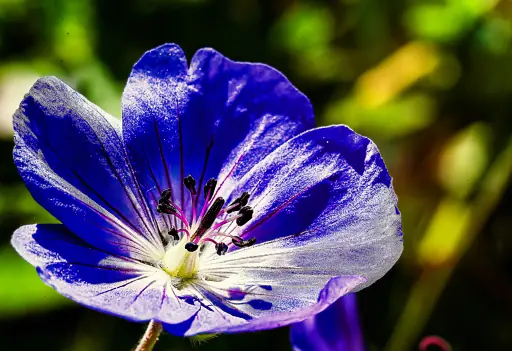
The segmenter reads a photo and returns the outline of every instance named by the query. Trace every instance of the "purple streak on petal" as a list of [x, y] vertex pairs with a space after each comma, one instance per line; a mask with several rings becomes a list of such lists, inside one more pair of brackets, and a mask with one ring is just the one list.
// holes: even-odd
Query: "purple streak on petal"
[[62, 225], [32, 225], [19, 228], [13, 235], [12, 244], [19, 254], [36, 268], [42, 280], [63, 295], [81, 304], [100, 311], [136, 321], [144, 321], [155, 319], [168, 323], [181, 323], [196, 313], [199, 307], [180, 305], [177, 298], [164, 292], [166, 298], [162, 300], [162, 285], [169, 281], [169, 276], [159, 269], [125, 257], [119, 257], [94, 249], [78, 238]]
[[199, 311], [197, 320], [192, 324], [190, 328], [185, 334], [185, 336], [194, 335], [200, 333], [233, 333], [253, 331], [270, 329], [284, 326], [301, 321], [324, 310], [338, 298], [343, 295], [352, 290], [357, 286], [366, 280], [361, 277], [336, 277], [331, 279], [325, 287], [319, 294], [317, 302], [308, 307], [304, 307], [290, 312], [278, 312], [268, 313], [253, 319], [247, 319], [243, 318], [233, 319], [233, 315], [230, 316], [231, 320], [228, 324], [217, 320], [213, 320], [207, 316], [208, 311], [202, 310]]
[[[184, 168], [183, 145], [183, 139], [182, 122], [179, 110], [179, 108], [176, 108], [177, 112], [176, 113], [178, 121], [178, 127], [179, 143], [180, 171], [180, 180], [181, 196], [180, 201], [181, 199], [181, 205], [185, 210], [185, 202], [184, 197], [185, 199], [184, 180], [184, 172], [185, 172]], [[179, 97], [176, 102], [178, 105], [179, 101]], [[184, 217], [186, 218], [186, 213], [184, 213]]]
[[[203, 166], [199, 180], [197, 194], [197, 198], [200, 199], [200, 196], [203, 189], [203, 183], [205, 174], [208, 164], [210, 153], [213, 146], [213, 139], [212, 141], [208, 146], [205, 153], [204, 163]], [[197, 201], [196, 206], [196, 207], [199, 205], [200, 201]]]
[[[288, 199], [270, 212], [266, 213], [264, 217], [257, 220], [251, 223], [251, 225], [246, 228], [243, 232], [242, 237], [245, 236], [250, 235], [251, 232], [261, 225], [266, 221], [272, 217], [276, 215], [288, 206], [295, 200], [302, 195], [311, 189], [314, 186], [311, 186], [304, 189], [300, 190], [297, 194], [293, 195]], [[316, 215], [311, 217], [316, 218]], [[303, 213], [302, 211], [299, 212]]]
[[[122, 100], [123, 126], [123, 138], [128, 154], [142, 187], [147, 191], [156, 187], [160, 191], [169, 188], [173, 188], [173, 203], [181, 198], [180, 172], [179, 127], [178, 114], [181, 107], [177, 104], [184, 92], [184, 85], [187, 69], [186, 59], [181, 49], [176, 45], [163, 45], [156, 49], [149, 51], [135, 64], [124, 91]], [[148, 171], [152, 176], [150, 180], [146, 176]]]
[[[225, 178], [220, 173], [222, 169], [233, 169], [233, 176], [240, 177], [266, 155], [286, 140], [314, 126], [313, 112], [308, 100], [280, 73], [266, 65], [234, 62], [227, 59], [213, 49], [202, 49], [195, 54], [188, 70], [184, 54], [177, 45], [167, 44], [146, 53], [134, 67], [123, 96], [123, 135], [128, 153], [140, 182], [145, 190], [164, 183], [168, 171], [181, 206], [185, 204], [184, 195], [182, 182], [183, 174], [189, 173], [199, 180], [199, 193], [205, 178]], [[143, 158], [148, 156], [150, 163], [149, 167], [156, 177], [152, 182], [143, 177], [147, 172], [148, 166]], [[235, 166], [229, 161], [239, 159], [241, 154], [249, 149], [251, 155]], [[164, 150], [166, 163], [162, 162], [158, 150]], [[166, 164], [181, 165], [167, 170]], [[158, 133], [155, 132], [154, 123], [158, 125]], [[196, 203], [199, 209], [202, 204], [201, 200]]]
[[225, 314], [239, 318], [247, 320], [251, 320], [252, 318], [251, 316], [234, 306], [234, 304], [229, 301], [225, 300], [224, 297], [206, 289], [205, 289], [200, 285], [196, 285], [200, 293], [204, 296], [205, 300], [211, 302], [217, 309], [221, 314]]
[[[246, 238], [253, 237], [257, 240], [255, 246], [281, 238], [288, 248], [293, 247], [305, 252], [301, 247], [314, 245], [316, 251], [331, 251], [330, 264], [340, 270], [337, 275], [361, 275], [369, 278], [365, 286], [377, 280], [396, 262], [403, 248], [400, 216], [396, 214], [397, 199], [390, 182], [390, 178], [376, 147], [370, 140], [359, 135], [345, 126], [330, 126], [307, 131], [283, 144], [255, 167], [234, 187], [233, 194], [239, 194], [246, 191], [251, 193], [251, 204], [254, 209], [254, 217], [238, 234]], [[233, 247], [232, 252], [240, 251]]]
[[358, 316], [356, 295], [353, 293], [342, 297], [328, 308], [322, 312], [300, 323], [295, 324], [291, 326], [291, 341], [295, 351], [363, 351], [365, 350], [363, 337]]
[[[120, 135], [120, 122], [105, 113], [55, 77], [46, 77], [37, 81], [14, 115], [15, 142], [14, 159], [20, 173], [33, 197], [45, 208], [89, 244], [116, 252], [116, 248], [105, 244], [106, 236], [90, 223], [108, 227], [115, 231], [120, 231], [123, 225], [131, 229], [130, 237], [136, 232], [140, 243], [145, 242], [150, 250], [139, 257], [149, 259], [163, 247], [154, 234], [152, 219], [147, 217], [143, 211], [144, 206], [136, 180], [132, 178]], [[101, 210], [109, 212], [108, 216], [103, 215]], [[106, 217], [110, 223], [105, 223]], [[126, 256], [131, 253], [123, 252]], [[111, 222], [114, 217], [116, 223]]]
[[[195, 137], [203, 142], [185, 145], [185, 161], [192, 161], [195, 154], [203, 154], [207, 142], [215, 141], [211, 154], [206, 177], [216, 177], [222, 169], [231, 169], [241, 153], [246, 153], [249, 145], [253, 145], [250, 158], [244, 158], [244, 162], [237, 165], [232, 174], [239, 177], [245, 173], [274, 148], [291, 137], [314, 126], [312, 109], [307, 98], [303, 95], [280, 73], [266, 65], [249, 63], [233, 62], [212, 49], [202, 49], [195, 54], [190, 65], [188, 83], [190, 87], [189, 100], [186, 111], [189, 117], [183, 119], [185, 132], [193, 129]], [[189, 162], [192, 167], [197, 167], [193, 162]]]
[[133, 300], [132, 304], [135, 303], [144, 292], [155, 283], [156, 283], [156, 280], [152, 280], [142, 289], [140, 291], [135, 297]]
[[[160, 303], [160, 310], [161, 310], [166, 297], [167, 297], [167, 282], [165, 282], [163, 286], [162, 293], [162, 295]], [[179, 302], [179, 299], [175, 296], [177, 301]]]
[[[159, 153], [163, 167], [165, 175], [166, 183], [165, 189], [171, 189], [171, 199], [173, 203], [175, 201], [174, 197], [174, 193], [173, 186], [170, 175], [170, 169], [167, 163], [163, 149], [162, 142], [160, 135], [159, 129], [155, 118], [156, 117], [152, 116], [154, 128], [155, 130], [156, 139], [158, 143], [158, 147]], [[157, 184], [158, 187], [158, 183], [154, 183]]]
[[[138, 274], [135, 278], [131, 279], [128, 281], [124, 281], [123, 283], [113, 287], [106, 290], [103, 290], [98, 293], [94, 295], [95, 297], [103, 295], [128, 286], [129, 285], [137, 282], [147, 278], [148, 277]], [[50, 270], [54, 268], [53, 265], [49, 265], [46, 269], [50, 268]], [[96, 283], [98, 282], [88, 280], [90, 281], [87, 282], [91, 282]], [[117, 279], [113, 278], [114, 281], [117, 281]], [[91, 268], [95, 268], [93, 267], [88, 267]], [[73, 283], [72, 280], [71, 283]]]

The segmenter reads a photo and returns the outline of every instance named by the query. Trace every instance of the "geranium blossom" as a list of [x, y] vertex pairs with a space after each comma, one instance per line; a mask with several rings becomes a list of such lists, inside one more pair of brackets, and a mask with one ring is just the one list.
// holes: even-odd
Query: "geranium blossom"
[[63, 295], [85, 306], [136, 321], [158, 320], [170, 333], [182, 335], [267, 329], [301, 321], [321, 311], [346, 293], [367, 287], [385, 274], [399, 258], [403, 247], [400, 216], [391, 180], [375, 144], [343, 125], [315, 128], [311, 103], [277, 70], [262, 64], [233, 62], [211, 48], [197, 51], [188, 67], [186, 57], [177, 45], [166, 44], [146, 53], [135, 65], [122, 95], [122, 121], [112, 117], [55, 77], [38, 79], [14, 116], [15, 141], [14, 160], [32, 196], [63, 224], [21, 226], [11, 240], [18, 253], [36, 267], [42, 280]]

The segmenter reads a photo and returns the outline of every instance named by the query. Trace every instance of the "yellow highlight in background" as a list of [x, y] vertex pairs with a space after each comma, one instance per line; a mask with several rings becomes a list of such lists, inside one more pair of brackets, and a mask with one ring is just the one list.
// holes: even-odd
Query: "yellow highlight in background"
[[355, 90], [356, 97], [360, 104], [369, 108], [374, 108], [382, 105], [386, 103], [423, 77], [431, 73], [438, 67], [440, 60], [439, 55], [435, 47], [427, 43], [421, 42], [411, 42], [402, 47], [376, 67], [362, 75], [357, 82]]
[[419, 263], [425, 266], [433, 266], [435, 267], [448, 264], [460, 253], [460, 249], [464, 247], [465, 237], [470, 223], [471, 215], [471, 207], [462, 201], [447, 198], [440, 203], [427, 229], [425, 234], [418, 247], [418, 259]]

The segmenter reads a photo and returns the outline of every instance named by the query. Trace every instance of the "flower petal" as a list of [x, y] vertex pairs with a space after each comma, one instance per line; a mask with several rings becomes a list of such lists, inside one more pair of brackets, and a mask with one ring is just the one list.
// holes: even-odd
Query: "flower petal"
[[194, 55], [188, 72], [184, 54], [178, 46], [167, 44], [146, 53], [134, 67], [123, 95], [123, 130], [125, 142], [134, 167], [145, 190], [154, 193], [147, 197], [150, 202], [164, 189], [174, 187], [175, 202], [180, 204], [186, 201], [182, 183], [183, 176], [189, 174], [196, 178], [199, 192], [209, 177], [219, 178], [221, 185], [228, 176], [239, 178], [284, 141], [314, 126], [313, 113], [308, 99], [302, 94], [279, 72], [266, 65], [258, 64], [233, 62], [212, 49], [202, 49]]
[[295, 324], [291, 326], [291, 340], [294, 351], [365, 351], [363, 338], [358, 315], [356, 294], [352, 294], [345, 295], [339, 299], [328, 308], [320, 313], [299, 323]]
[[[320, 279], [310, 283], [306, 279], [315, 277], [306, 273], [303, 277], [298, 274], [288, 274], [289, 281], [284, 281], [282, 286], [269, 281], [271, 285], [246, 284], [242, 282], [233, 280], [220, 283], [206, 282], [194, 284], [198, 292], [204, 296], [204, 301], [209, 300], [209, 304], [198, 311], [196, 318], [190, 321], [185, 330], [180, 329], [181, 335], [187, 336], [204, 333], [234, 333], [269, 329], [284, 326], [301, 321], [322, 311], [339, 298], [364, 282], [365, 278], [353, 276], [337, 277], [329, 279]], [[176, 334], [176, 327], [172, 325], [163, 325], [171, 333]], [[313, 286], [316, 281], [324, 280], [321, 285]], [[309, 294], [303, 295], [301, 290], [309, 290]], [[308, 300], [300, 300], [306, 296]], [[291, 285], [286, 288], [287, 283]], [[291, 284], [293, 280], [295, 285]]]
[[141, 191], [133, 178], [121, 140], [119, 121], [108, 115], [55, 77], [46, 77], [37, 81], [23, 101], [14, 116], [15, 141], [14, 160], [22, 177], [33, 197], [44, 207], [72, 231], [88, 243], [111, 252], [151, 260], [161, 255], [163, 249], [154, 220], [143, 201]]
[[[356, 275], [365, 277], [368, 281], [357, 289], [368, 286], [381, 277], [391, 268], [400, 256], [403, 249], [400, 215], [396, 206], [397, 200], [391, 184], [391, 180], [375, 145], [368, 139], [357, 134], [345, 126], [332, 126], [308, 131], [292, 139], [268, 156], [244, 177], [231, 196], [236, 197], [245, 190], [251, 194], [250, 205], [254, 207], [254, 218], [241, 229], [241, 236], [247, 239], [255, 236], [260, 244], [222, 257], [211, 256], [210, 269], [230, 266], [230, 270], [243, 270], [247, 275], [247, 269], [257, 269], [264, 261], [266, 266], [274, 266], [277, 271], [283, 268], [292, 267], [313, 269], [320, 273], [327, 272], [332, 276]], [[237, 266], [243, 261], [243, 267]]]
[[174, 295], [175, 290], [169, 282], [169, 276], [159, 269], [132, 259], [120, 256], [114, 256], [91, 247], [75, 236], [64, 225], [29, 225], [21, 227], [13, 234], [12, 245], [23, 258], [36, 267], [42, 280], [63, 295], [88, 307], [136, 321], [146, 321], [152, 319], [162, 320], [168, 323], [177, 323], [185, 321], [197, 312], [197, 307], [180, 302]]
[[[232, 248], [225, 256], [218, 256], [212, 245], [206, 246], [202, 252], [197, 280], [191, 284], [202, 301], [209, 301], [208, 305], [198, 313], [198, 318], [191, 321], [185, 334], [216, 332], [234, 332], [264, 329], [288, 324], [303, 320], [318, 312], [344, 294], [368, 286], [383, 275], [396, 262], [402, 251], [400, 219], [390, 178], [374, 144], [344, 126], [335, 126], [308, 131], [286, 142], [246, 174], [235, 187], [231, 195], [226, 188], [224, 196], [236, 197], [245, 191], [250, 193], [255, 216], [239, 233], [245, 238], [256, 237], [258, 241], [254, 246], [238, 249]], [[317, 298], [326, 292], [329, 298], [317, 303]], [[217, 235], [216, 239], [229, 243], [225, 237]]]
[[126, 85], [122, 99], [122, 110], [123, 138], [133, 167], [146, 196], [147, 201], [155, 212], [160, 193], [166, 189], [173, 188], [173, 197], [177, 195], [176, 191], [181, 190], [180, 130], [181, 117], [187, 97], [187, 88], [186, 84], [187, 64], [186, 59], [181, 49], [176, 45], [165, 45], [148, 52], [136, 63]]

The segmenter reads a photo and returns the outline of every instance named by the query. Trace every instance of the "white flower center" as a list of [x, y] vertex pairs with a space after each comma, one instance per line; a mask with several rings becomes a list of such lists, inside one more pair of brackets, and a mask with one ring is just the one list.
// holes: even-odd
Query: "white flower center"
[[199, 250], [192, 252], [190, 252], [184, 248], [187, 242], [186, 237], [183, 237], [177, 244], [168, 248], [161, 262], [161, 268], [172, 277], [184, 279], [191, 279], [195, 277], [198, 270], [199, 254]]

